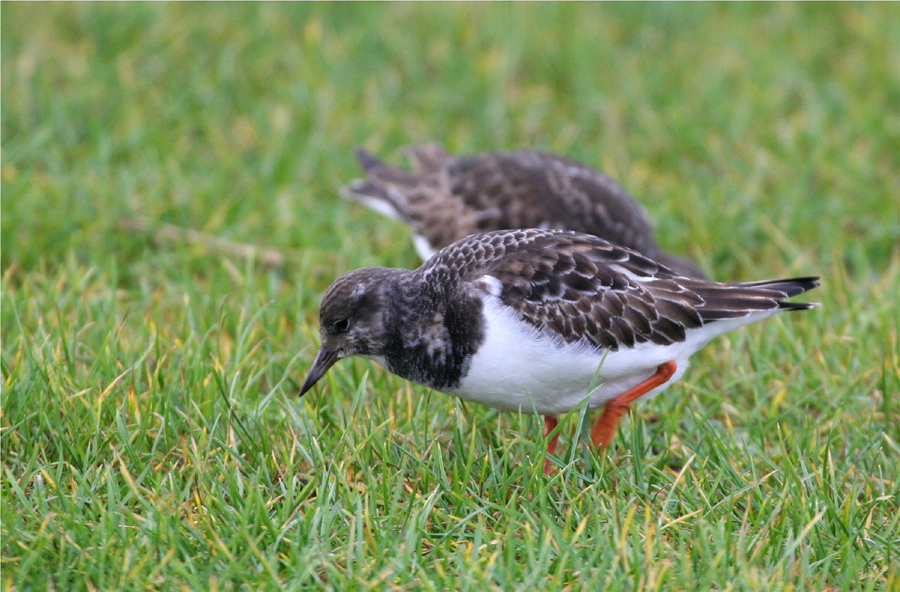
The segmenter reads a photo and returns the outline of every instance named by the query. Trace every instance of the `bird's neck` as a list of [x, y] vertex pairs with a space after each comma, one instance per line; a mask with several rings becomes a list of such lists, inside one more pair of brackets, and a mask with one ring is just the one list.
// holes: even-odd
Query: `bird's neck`
[[438, 290], [420, 285], [399, 287], [392, 296], [396, 305], [387, 307], [385, 355], [386, 367], [392, 372], [409, 380], [440, 390], [452, 389], [457, 386], [464, 375], [472, 356], [484, 338], [484, 321], [481, 311], [481, 298], [475, 294], [450, 293], [446, 290]]

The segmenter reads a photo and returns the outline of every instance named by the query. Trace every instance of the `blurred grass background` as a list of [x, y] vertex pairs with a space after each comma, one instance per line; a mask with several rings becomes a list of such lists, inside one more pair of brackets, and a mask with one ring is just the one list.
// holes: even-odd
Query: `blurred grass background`
[[[2, 21], [2, 418], [2, 585], [4, 589], [550, 589], [897, 589], [900, 370], [897, 308], [900, 298], [900, 13], [897, 4], [6, 4], [0, 5]], [[351, 149], [360, 144], [398, 164], [400, 146], [430, 139], [460, 153], [533, 147], [574, 156], [619, 180], [651, 212], [662, 246], [697, 259], [717, 280], [747, 280], [794, 274], [823, 274], [817, 311], [778, 319], [720, 339], [698, 356], [685, 381], [660, 398], [638, 406], [606, 462], [583, 452], [573, 436], [578, 414], [566, 420], [564, 467], [551, 482], [542, 478], [541, 422], [468, 405], [405, 383], [366, 361], [343, 361], [324, 382], [328, 387], [298, 403], [294, 395], [315, 352], [317, 300], [337, 274], [365, 265], [418, 266], [406, 229], [338, 198], [337, 189], [360, 174]], [[159, 240], [161, 223], [279, 252], [286, 262], [279, 267], [224, 253], [212, 244]], [[142, 232], [122, 221], [147, 221]]]

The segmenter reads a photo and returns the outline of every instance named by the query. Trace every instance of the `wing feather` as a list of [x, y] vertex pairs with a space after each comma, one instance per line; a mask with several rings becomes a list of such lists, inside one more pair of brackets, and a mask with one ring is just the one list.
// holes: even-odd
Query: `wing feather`
[[636, 252], [593, 236], [566, 231], [530, 229], [475, 234], [443, 249], [418, 270], [441, 290], [472, 290], [496, 296], [519, 315], [521, 319], [540, 331], [569, 343], [581, 342], [612, 351], [648, 342], [663, 345], [685, 341], [688, 331], [718, 320], [744, 317], [754, 311], [784, 309], [809, 308], [808, 304], [783, 302], [785, 298], [818, 286], [818, 278], [802, 278], [746, 283], [720, 283], [684, 277]]

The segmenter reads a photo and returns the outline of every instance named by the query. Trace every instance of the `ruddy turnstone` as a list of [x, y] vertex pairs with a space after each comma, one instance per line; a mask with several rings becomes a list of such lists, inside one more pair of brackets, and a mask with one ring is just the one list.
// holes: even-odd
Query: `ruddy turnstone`
[[600, 172], [570, 158], [534, 151], [494, 152], [461, 157], [451, 155], [434, 143], [408, 149], [417, 170], [411, 172], [387, 166], [381, 160], [358, 147], [356, 155], [369, 178], [353, 182], [345, 191], [347, 195], [379, 212], [407, 223], [413, 229], [415, 248], [425, 261], [438, 250], [470, 234], [504, 229], [551, 228], [588, 233], [635, 250], [687, 276], [704, 277], [702, 272], [694, 263], [667, 253], [657, 246], [647, 213], [620, 185]]
[[[354, 355], [371, 358], [398, 376], [458, 397], [503, 410], [544, 415], [547, 436], [557, 424], [556, 417], [584, 403], [604, 410], [591, 433], [594, 445], [606, 448], [614, 434], [618, 418], [637, 400], [654, 396], [684, 375], [690, 356], [717, 336], [782, 311], [809, 309], [815, 304], [785, 301], [817, 286], [819, 277], [806, 277], [739, 283], [721, 283], [682, 276], [641, 254], [590, 235], [555, 230], [529, 229], [474, 234], [440, 251], [417, 269], [361, 268], [339, 277], [324, 295], [320, 310], [321, 347], [299, 395], [305, 395], [337, 360]], [[548, 453], [555, 453], [557, 437], [548, 443]]]

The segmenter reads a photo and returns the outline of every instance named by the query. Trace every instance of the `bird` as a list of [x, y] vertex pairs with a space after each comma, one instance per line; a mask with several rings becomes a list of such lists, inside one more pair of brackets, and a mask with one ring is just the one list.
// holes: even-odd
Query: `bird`
[[359, 147], [355, 153], [368, 178], [356, 180], [343, 190], [344, 195], [392, 218], [401, 220], [411, 228], [416, 249], [422, 259], [427, 260], [438, 250], [471, 234], [496, 230], [535, 228], [553, 228], [592, 234], [637, 251], [689, 277], [706, 277], [695, 263], [663, 251], [656, 243], [652, 225], [644, 208], [619, 184], [599, 171], [568, 157], [532, 150], [481, 153], [468, 156], [453, 156], [435, 142], [406, 148], [416, 169], [412, 172], [388, 166], [381, 160]]
[[[321, 345], [299, 394], [304, 396], [338, 360], [352, 356], [369, 358], [400, 377], [450, 395], [501, 410], [544, 416], [544, 438], [553, 434], [560, 416], [587, 402], [589, 410], [603, 409], [590, 434], [594, 446], [603, 451], [612, 441], [619, 418], [635, 401], [655, 396], [682, 377], [693, 354], [717, 336], [781, 312], [810, 309], [816, 303], [786, 301], [819, 285], [819, 276], [746, 282], [724, 283], [684, 276], [640, 253], [591, 235], [548, 228], [483, 232], [462, 239], [441, 250], [415, 270], [374, 267], [353, 270], [337, 278], [322, 297], [319, 314]], [[544, 471], [549, 474], [559, 431], [548, 442]]]

